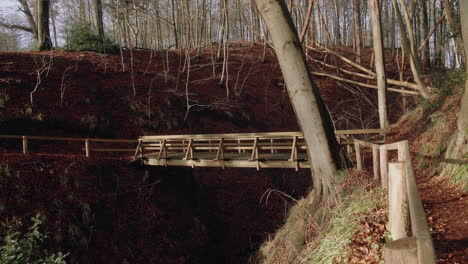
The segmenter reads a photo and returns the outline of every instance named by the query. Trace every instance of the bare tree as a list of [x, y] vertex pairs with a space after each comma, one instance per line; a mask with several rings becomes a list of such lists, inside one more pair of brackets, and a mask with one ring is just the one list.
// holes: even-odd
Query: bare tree
[[[337, 173], [337, 168], [339, 163], [336, 157], [338, 151], [336, 139], [334, 135], [333, 128], [330, 117], [326, 109], [317, 87], [313, 81], [303, 52], [301, 48], [300, 40], [294, 27], [286, 5], [282, 0], [256, 0], [257, 6], [269, 30], [278, 59], [293, 106], [300, 125], [302, 129], [309, 152], [315, 191], [315, 198], [322, 197], [327, 199], [332, 192], [334, 180]], [[315, 155], [311, 153], [320, 153], [320, 155]]]
[[373, 43], [375, 58], [376, 74], [378, 90], [378, 106], [380, 126], [381, 128], [385, 128], [388, 122], [387, 115], [386, 96], [387, 88], [385, 64], [385, 56], [383, 46], [381, 19], [379, 0], [369, 0], [369, 7], [371, 14], [372, 27], [373, 39]]

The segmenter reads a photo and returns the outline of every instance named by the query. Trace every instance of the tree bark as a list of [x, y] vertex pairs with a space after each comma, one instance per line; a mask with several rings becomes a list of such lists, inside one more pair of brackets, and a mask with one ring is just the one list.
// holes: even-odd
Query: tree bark
[[361, 54], [362, 49], [361, 38], [361, 28], [360, 1], [362, 0], [353, 0], [354, 23], [354, 34], [356, 50], [356, 62], [360, 64], [361, 62]]
[[[463, 38], [461, 35], [460, 29], [457, 26], [455, 22], [452, 5], [449, 0], [443, 0], [444, 4], [444, 8], [446, 15], [447, 20], [450, 30], [452, 34], [456, 40], [456, 45], [454, 42], [454, 47], [453, 47], [455, 56], [456, 55], [458, 55], [458, 51], [459, 49], [463, 60], [465, 60], [465, 54], [464, 49]], [[459, 1], [462, 2], [466, 0], [464, 0]], [[458, 58], [455, 59], [458, 60]]]
[[94, 0], [95, 16], [95, 23], [96, 31], [100, 39], [103, 40], [104, 38], [104, 34], [103, 15], [102, 4], [102, 0]]
[[269, 30], [271, 35], [274, 47], [296, 115], [303, 132], [308, 149], [311, 162], [311, 167], [316, 199], [320, 197], [325, 198], [329, 196], [332, 190], [339, 163], [337, 158], [338, 150], [338, 145], [334, 135], [332, 122], [317, 87], [313, 81], [303, 52], [299, 38], [286, 5], [282, 0], [256, 0], [256, 3]]
[[378, 0], [369, 0], [369, 7], [371, 15], [372, 27], [373, 43], [375, 58], [376, 74], [378, 90], [378, 107], [380, 126], [382, 129], [387, 127], [388, 123], [387, 114], [386, 98], [387, 88], [385, 64], [385, 56], [383, 46], [382, 30], [381, 21], [381, 15], [380, 8]]
[[50, 1], [48, 0], [37, 0], [38, 2], [38, 21], [37, 25], [38, 29], [38, 36], [37, 40], [36, 47], [39, 50], [48, 50], [52, 49], [53, 45], [50, 37], [49, 20]]

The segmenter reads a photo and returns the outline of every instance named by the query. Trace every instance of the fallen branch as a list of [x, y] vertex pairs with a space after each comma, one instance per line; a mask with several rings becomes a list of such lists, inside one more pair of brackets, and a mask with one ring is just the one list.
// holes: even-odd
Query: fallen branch
[[[314, 59], [309, 56], [309, 59], [314, 62], [319, 63], [326, 67], [336, 69], [344, 73], [372, 80], [376, 79], [372, 76], [360, 73], [350, 71], [340, 68], [337, 67], [333, 65], [328, 64], [324, 62], [317, 60]], [[387, 79], [387, 83], [390, 84], [407, 88], [415, 90], [419, 90], [418, 89], [416, 84], [405, 81], [400, 81], [392, 79]]]
[[[368, 88], [377, 89], [377, 86], [363, 83], [347, 79], [333, 75], [328, 74], [324, 73], [316, 72], [312, 72], [312, 75], [324, 77], [328, 77], [333, 79], [345, 82], [350, 83], [364, 87]], [[397, 88], [387, 88], [388, 91], [400, 93], [404, 94], [415, 95], [420, 95], [419, 92], [413, 91], [404, 90]]]

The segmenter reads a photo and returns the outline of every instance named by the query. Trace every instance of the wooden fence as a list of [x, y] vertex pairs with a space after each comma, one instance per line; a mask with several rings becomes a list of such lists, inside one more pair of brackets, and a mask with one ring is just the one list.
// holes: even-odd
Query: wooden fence
[[[356, 160], [358, 169], [362, 171], [363, 165], [361, 151], [361, 147], [367, 147], [372, 149], [373, 155], [373, 170], [375, 179], [380, 179], [383, 187], [388, 189], [389, 197], [389, 230], [393, 241], [389, 243], [388, 242], [384, 250], [385, 258], [385, 263], [392, 264], [435, 264], [435, 252], [431, 235], [426, 218], [422, 202], [419, 195], [410, 159], [409, 145], [407, 140], [391, 144], [379, 145], [358, 140], [355, 140]], [[397, 151], [397, 161], [391, 162], [388, 161], [388, 151]]]
[[[90, 157], [92, 152], [129, 152], [133, 153], [139, 140], [119, 139], [109, 139], [87, 138], [56, 137], [40, 136], [28, 136], [6, 135], [0, 135], [0, 139], [14, 139], [21, 140], [22, 144], [22, 153], [25, 155], [30, 153], [29, 147], [30, 141], [34, 140], [41, 141], [48, 141], [71, 142], [81, 142], [83, 145], [82, 150], [86, 157]], [[125, 148], [105, 147], [98, 147], [97, 144], [105, 144], [103, 143], [117, 144], [121, 144], [132, 145], [132, 147]]]

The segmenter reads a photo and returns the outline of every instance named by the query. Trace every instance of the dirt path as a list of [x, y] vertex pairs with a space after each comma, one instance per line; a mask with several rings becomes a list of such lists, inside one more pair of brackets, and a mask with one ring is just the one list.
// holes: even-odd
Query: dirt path
[[438, 260], [438, 263], [468, 263], [468, 194], [455, 188], [451, 187], [447, 181], [438, 177], [429, 177], [422, 175], [417, 175], [417, 180], [419, 189], [429, 223], [432, 230], [432, 234]]

